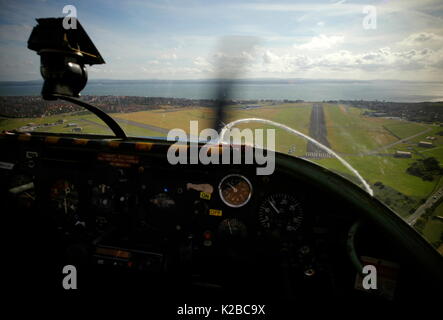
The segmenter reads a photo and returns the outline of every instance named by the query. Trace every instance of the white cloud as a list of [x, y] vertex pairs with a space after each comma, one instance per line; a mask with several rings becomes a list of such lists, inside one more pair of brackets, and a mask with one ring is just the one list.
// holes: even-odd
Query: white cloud
[[338, 5], [342, 4], [346, 2], [346, 0], [341, 0], [333, 3], [334, 5]]
[[160, 54], [158, 58], [162, 60], [176, 60], [177, 58], [177, 54], [173, 52], [168, 52]]
[[193, 65], [201, 71], [199, 72], [213, 73], [214, 71], [214, 65], [207, 60], [206, 58], [198, 56], [193, 61]]
[[344, 42], [344, 36], [340, 35], [333, 35], [329, 36], [322, 34], [321, 35], [313, 37], [309, 42], [299, 45], [294, 45], [294, 48], [306, 50], [310, 50], [329, 49], [340, 44]]
[[210, 64], [205, 58], [198, 56], [200, 57], [196, 57], [193, 61], [194, 65], [202, 67], [206, 67], [210, 66]]
[[437, 46], [441, 47], [443, 43], [443, 37], [438, 35], [434, 33], [424, 32], [418, 32], [410, 35], [398, 43], [401, 45], [413, 47], [411, 46], [421, 46], [419, 47], [426, 46], [433, 46], [433, 47]]
[[270, 50], [263, 51], [262, 62], [257, 71], [268, 73], [280, 74], [282, 76], [290, 74], [297, 73], [301, 76], [310, 71], [316, 70], [324, 74], [337, 75], [338, 71], [352, 72], [357, 71], [366, 72], [367, 75], [377, 76], [380, 72], [390, 71], [399, 73], [413, 70], [417, 72], [422, 71], [428, 72], [434, 70], [443, 69], [443, 50], [434, 50], [426, 48], [420, 49], [399, 50], [395, 51], [388, 47], [361, 53], [354, 53], [348, 50], [341, 50], [313, 57], [309, 55], [297, 53], [288, 53], [278, 54]]
[[261, 67], [263, 72], [272, 73], [286, 73], [294, 71], [295, 56], [292, 56], [288, 54], [282, 55], [278, 55], [267, 49], [263, 54], [263, 63]]
[[[191, 5], [174, 1], [170, 4], [160, 5], [134, 1], [118, 6], [122, 11], [122, 20], [129, 18], [128, 22], [137, 24], [137, 29], [129, 33], [93, 8], [87, 12], [83, 10], [81, 21], [108, 64], [90, 70], [94, 77], [130, 78], [171, 77], [176, 79], [202, 76], [215, 77], [222, 67], [238, 72], [232, 74], [244, 77], [247, 73], [254, 77], [271, 76], [340, 78], [347, 73], [352, 77], [362, 79], [390, 77], [397, 79], [409, 79], [411, 74], [425, 80], [431, 73], [439, 81], [443, 68], [443, 38], [442, 17], [443, 2], [439, 0], [421, 0], [377, 1], [379, 29], [370, 31], [362, 29], [362, 8], [365, 3], [359, 1], [329, 0], [321, 2], [305, 0], [297, 1], [276, 1], [252, 0], [244, 3], [239, 2], [210, 4], [206, 6]], [[40, 78], [38, 75], [27, 76], [28, 72], [38, 73], [39, 57], [33, 52], [26, 49], [26, 42], [35, 23], [34, 16], [44, 16], [49, 12], [60, 12], [60, 8], [9, 1], [0, 15], [8, 22], [0, 25], [0, 56], [1, 78], [19, 80]], [[261, 37], [258, 55], [253, 55], [254, 50], [245, 48], [246, 38], [231, 39], [224, 45], [217, 46], [219, 38], [227, 34], [236, 34]], [[153, 33], [145, 14], [137, 16], [141, 9], [164, 10], [165, 19]], [[218, 14], [216, 23], [208, 23], [208, 17], [214, 16], [214, 12]], [[184, 13], [189, 23], [181, 24]]]

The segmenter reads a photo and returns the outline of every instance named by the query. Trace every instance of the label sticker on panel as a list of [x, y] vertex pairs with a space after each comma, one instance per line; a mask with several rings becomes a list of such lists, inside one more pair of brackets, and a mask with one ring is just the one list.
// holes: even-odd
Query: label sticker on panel
[[211, 198], [211, 193], [203, 192], [204, 191], [200, 192], [200, 198], [204, 199], [205, 200], [210, 200]]
[[214, 216], [222, 216], [222, 210], [216, 209], [210, 209], [209, 211], [209, 215]]
[[2, 162], [0, 162], [0, 169], [12, 170], [14, 166], [14, 163]]

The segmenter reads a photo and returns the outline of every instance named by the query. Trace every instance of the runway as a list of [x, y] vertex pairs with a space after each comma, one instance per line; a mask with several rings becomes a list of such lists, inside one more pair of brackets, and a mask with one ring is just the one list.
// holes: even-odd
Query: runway
[[[309, 136], [323, 144], [328, 147], [331, 147], [327, 138], [327, 131], [324, 114], [323, 105], [315, 103], [312, 108], [309, 131]], [[324, 150], [318, 147], [314, 144], [308, 141], [307, 147], [306, 158], [316, 158], [314, 159], [328, 158], [333, 157]]]

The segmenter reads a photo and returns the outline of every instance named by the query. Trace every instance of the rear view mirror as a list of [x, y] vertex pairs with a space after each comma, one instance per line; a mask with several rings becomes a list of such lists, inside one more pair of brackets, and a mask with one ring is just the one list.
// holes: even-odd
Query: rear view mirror
[[55, 100], [54, 95], [61, 95], [71, 97], [80, 97], [80, 92], [85, 86], [87, 82], [87, 73], [85, 65], [103, 64], [106, 63], [77, 19], [76, 29], [65, 29], [63, 26], [63, 18], [43, 18], [37, 19], [38, 25], [33, 30], [28, 41], [28, 48], [36, 52], [41, 58], [41, 74], [44, 80], [42, 91], [42, 97], [47, 100]]

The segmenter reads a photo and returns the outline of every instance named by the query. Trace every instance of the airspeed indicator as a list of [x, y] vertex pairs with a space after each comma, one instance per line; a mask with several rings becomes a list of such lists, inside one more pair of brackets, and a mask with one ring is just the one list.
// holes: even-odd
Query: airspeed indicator
[[303, 211], [300, 203], [294, 196], [283, 193], [277, 193], [266, 197], [259, 207], [258, 216], [258, 222], [263, 229], [269, 230], [273, 230], [277, 229], [281, 231], [293, 232], [299, 228], [303, 220]]

